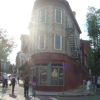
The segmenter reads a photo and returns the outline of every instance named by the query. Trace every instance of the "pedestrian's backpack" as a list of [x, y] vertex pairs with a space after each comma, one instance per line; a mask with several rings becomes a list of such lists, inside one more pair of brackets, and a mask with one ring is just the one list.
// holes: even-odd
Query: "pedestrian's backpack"
[[15, 78], [13, 78], [11, 82], [13, 84], [15, 84]]

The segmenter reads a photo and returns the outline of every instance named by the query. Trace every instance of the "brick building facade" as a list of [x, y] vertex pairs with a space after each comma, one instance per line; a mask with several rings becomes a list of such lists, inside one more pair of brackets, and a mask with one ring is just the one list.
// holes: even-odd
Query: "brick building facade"
[[[26, 52], [31, 54], [31, 60], [27, 62], [27, 64], [22, 65], [19, 70], [28, 70], [29, 75], [31, 80], [34, 75], [37, 77], [37, 81], [39, 89], [39, 90], [46, 91], [62, 91], [64, 85], [64, 90], [67, 90], [73, 88], [82, 84], [83, 78], [86, 78], [86, 75], [82, 73], [82, 71], [87, 68], [84, 68], [84, 59], [87, 55], [83, 56], [87, 51], [85, 53], [84, 46], [80, 49], [81, 46], [80, 41], [80, 35], [81, 31], [75, 17], [75, 12], [72, 11], [69, 4], [66, 0], [36, 0], [34, 4], [30, 21], [29, 26], [28, 25], [30, 35], [28, 40], [24, 38], [20, 39], [22, 40], [22, 48], [22, 52], [26, 53]], [[28, 43], [25, 45], [26, 41]]]

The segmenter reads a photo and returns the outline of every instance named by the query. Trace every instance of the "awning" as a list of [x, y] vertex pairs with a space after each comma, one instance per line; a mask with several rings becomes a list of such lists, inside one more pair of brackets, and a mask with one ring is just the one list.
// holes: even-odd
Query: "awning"
[[19, 70], [25, 70], [25, 69], [27, 66], [27, 61], [26, 63], [19, 67]]

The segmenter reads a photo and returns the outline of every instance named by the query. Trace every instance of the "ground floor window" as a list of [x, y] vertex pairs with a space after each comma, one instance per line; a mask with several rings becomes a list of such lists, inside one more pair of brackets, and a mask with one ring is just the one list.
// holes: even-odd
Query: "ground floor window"
[[41, 67], [40, 70], [41, 68], [40, 73], [40, 84], [43, 85], [47, 85], [47, 67]]
[[53, 66], [47, 65], [49, 66], [35, 66], [35, 68], [31, 69], [30, 76], [31, 79], [33, 74], [33, 76], [36, 76], [37, 81], [38, 85], [43, 86], [41, 85], [46, 86], [62, 86], [63, 84], [63, 67], [61, 66]]
[[51, 85], [57, 85], [58, 83], [58, 68], [51, 68]]

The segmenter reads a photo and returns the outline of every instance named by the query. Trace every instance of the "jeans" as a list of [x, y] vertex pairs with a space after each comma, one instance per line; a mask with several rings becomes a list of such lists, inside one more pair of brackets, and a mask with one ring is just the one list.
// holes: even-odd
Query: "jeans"
[[14, 93], [14, 90], [15, 84], [12, 84], [12, 93]]
[[4, 79], [3, 82], [3, 89], [5, 86], [5, 84], [7, 89], [7, 79]]
[[36, 97], [36, 85], [32, 85], [32, 92], [34, 97]]
[[24, 96], [28, 96], [28, 93], [29, 87], [24, 87]]

